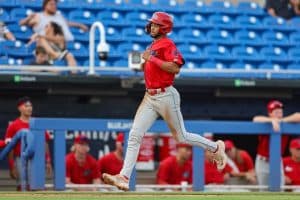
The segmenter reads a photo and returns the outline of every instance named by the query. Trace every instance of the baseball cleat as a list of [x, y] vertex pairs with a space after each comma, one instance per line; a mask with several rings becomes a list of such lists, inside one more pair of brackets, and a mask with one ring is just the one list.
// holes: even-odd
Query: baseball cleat
[[129, 183], [128, 179], [124, 176], [120, 174], [115, 175], [111, 175], [106, 173], [105, 172], [102, 176], [105, 183], [111, 185], [116, 186], [118, 189], [126, 191], [129, 191]]
[[217, 143], [218, 147], [217, 151], [214, 154], [214, 158], [212, 159], [216, 162], [218, 170], [223, 170], [225, 168], [227, 160], [227, 157], [225, 153], [225, 145], [223, 141], [219, 140], [215, 143]]

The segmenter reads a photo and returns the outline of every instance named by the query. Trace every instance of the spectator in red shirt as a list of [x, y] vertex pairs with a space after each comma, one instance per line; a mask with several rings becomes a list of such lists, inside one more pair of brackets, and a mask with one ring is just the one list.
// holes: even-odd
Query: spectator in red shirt
[[108, 174], [114, 175], [119, 174], [119, 173], [122, 168], [123, 164], [123, 151], [124, 139], [124, 135], [123, 133], [119, 133], [116, 139], [115, 145], [116, 149], [108, 154], [100, 158], [98, 162], [100, 170], [100, 172], [101, 178], [103, 173], [110, 173]]
[[256, 178], [253, 161], [250, 155], [244, 150], [239, 149], [235, 147], [234, 143], [230, 140], [226, 140], [225, 142], [224, 140], [225, 146], [225, 150], [228, 157], [228, 164], [232, 169], [231, 177], [232, 175], [233, 177], [229, 180], [233, 180], [230, 182], [237, 184], [250, 184], [248, 183], [255, 184], [256, 182]]
[[176, 145], [177, 150], [176, 155], [167, 157], [167, 158], [160, 163], [157, 174], [157, 184], [162, 184], [160, 185], [169, 184], [181, 184], [181, 182], [188, 182], [188, 184], [192, 184], [192, 165], [191, 160], [192, 150], [192, 146], [188, 144], [180, 143]]
[[79, 135], [75, 137], [74, 141], [74, 145], [72, 148], [73, 152], [67, 154], [66, 159], [66, 184], [100, 184], [100, 177], [99, 168], [96, 159], [95, 159], [88, 153], [89, 149], [88, 138], [84, 135]]
[[[32, 103], [29, 97], [23, 97], [18, 100], [17, 105], [20, 115], [17, 119], [10, 123], [7, 129], [5, 136], [5, 142], [6, 144], [10, 142], [13, 137], [22, 129], [29, 129], [29, 122], [32, 115], [33, 107]], [[20, 178], [19, 174], [21, 173], [21, 161], [20, 156], [21, 146], [21, 142], [18, 142], [14, 149], [9, 154], [9, 159], [8, 157], [9, 164], [10, 176], [13, 178], [17, 180], [17, 189], [20, 190], [21, 180], [18, 178]], [[48, 176], [52, 171], [51, 162], [49, 148], [48, 144], [46, 142], [46, 148], [45, 146], [46, 152], [46, 169]], [[46, 135], [46, 141], [48, 141], [50, 137], [46, 132], [45, 137]]]
[[[259, 185], [268, 185], [269, 183], [269, 143], [270, 139], [269, 135], [259, 135], [258, 142], [257, 153], [255, 165], [255, 169], [257, 178], [257, 181]], [[268, 116], [255, 116], [253, 119], [254, 122], [268, 122], [272, 123], [274, 131], [279, 131], [279, 121], [281, 121], [283, 117], [283, 105], [280, 101], [276, 100], [271, 100], [267, 105]], [[283, 154], [287, 146], [289, 137], [287, 135], [283, 135], [281, 139], [281, 153]], [[282, 171], [282, 185], [283, 183], [283, 177], [284, 179], [283, 172], [283, 168]]]
[[213, 159], [214, 156], [212, 152], [206, 150], [205, 153], [205, 161], [204, 165], [205, 173], [205, 184], [223, 184], [229, 179], [231, 172], [232, 174], [232, 169], [228, 164], [228, 163], [226, 164], [224, 169], [222, 170], [218, 170], [217, 166]]
[[296, 138], [298, 139], [293, 139], [290, 143], [290, 156], [283, 159], [284, 170], [285, 176], [285, 184], [290, 185], [300, 185], [300, 138]]

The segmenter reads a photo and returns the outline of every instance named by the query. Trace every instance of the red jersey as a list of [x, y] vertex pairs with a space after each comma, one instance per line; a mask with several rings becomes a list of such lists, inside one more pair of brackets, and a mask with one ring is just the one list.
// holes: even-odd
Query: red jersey
[[[151, 89], [164, 88], [173, 85], [175, 74], [167, 72], [163, 70], [158, 66], [153, 63], [148, 61], [147, 63], [146, 61], [144, 68], [144, 72], [146, 88]], [[149, 48], [151, 51], [151, 55], [156, 57], [164, 61], [170, 62], [174, 62], [180, 66], [184, 64], [184, 61], [181, 54], [180, 53], [177, 49], [173, 41], [166, 37], [165, 37], [153, 42]]]
[[[22, 129], [29, 129], [29, 123], [27, 122], [22, 121], [20, 118], [17, 118], [17, 119], [10, 123], [6, 131], [5, 139], [13, 138], [17, 133], [19, 131]], [[21, 142], [19, 141], [16, 145], [13, 151], [14, 151], [14, 155], [15, 157], [19, 157], [20, 156], [21, 148]], [[50, 138], [50, 136], [48, 132], [46, 130], [45, 134], [45, 138], [47, 142]]]
[[212, 184], [210, 183], [219, 184], [223, 184], [225, 180], [224, 181], [224, 176], [226, 173], [230, 173], [232, 172], [232, 168], [227, 164], [226, 164], [225, 168], [221, 171], [218, 170], [216, 164], [216, 163], [209, 161], [206, 158], [205, 160], [204, 166], [205, 176], [205, 184]]
[[66, 177], [70, 178], [72, 183], [77, 184], [92, 184], [94, 179], [100, 178], [100, 175], [98, 165], [96, 159], [94, 159], [91, 155], [87, 154], [86, 159], [82, 166], [81, 167], [75, 157], [75, 153], [69, 153], [66, 157]]
[[[269, 158], [269, 146], [270, 136], [268, 135], [259, 135], [258, 140], [257, 154], [261, 156], [263, 156]], [[285, 135], [284, 134], [281, 138], [281, 154], [283, 154], [288, 143], [289, 136]]]
[[[23, 121], [19, 118], [17, 118], [17, 119], [10, 123], [6, 131], [5, 139], [13, 138], [16, 134], [16, 133], [22, 129], [29, 129], [29, 123]], [[14, 152], [14, 156], [18, 157], [20, 156], [21, 148], [21, 142], [19, 141], [16, 145], [13, 150]]]
[[291, 184], [294, 185], [300, 185], [300, 162], [293, 161], [291, 157], [287, 157], [283, 159], [284, 171], [285, 176], [289, 177], [290, 178], [292, 182]]
[[157, 183], [159, 179], [169, 184], [181, 184], [182, 181], [187, 181], [190, 185], [192, 182], [192, 162], [189, 160], [185, 162], [182, 166], [179, 165], [177, 161], [176, 156], [169, 156], [169, 157], [162, 161], [159, 166], [157, 174]]
[[98, 162], [100, 174], [101, 176], [103, 173], [107, 173], [113, 175], [119, 174], [122, 168], [123, 164], [123, 160], [118, 159], [114, 152], [112, 152], [100, 158]]
[[239, 155], [238, 154], [239, 158], [234, 160], [233, 160], [236, 165], [238, 168], [240, 172], [246, 172], [255, 168], [254, 167], [253, 161], [251, 157], [247, 152], [243, 150], [240, 150], [238, 151]]

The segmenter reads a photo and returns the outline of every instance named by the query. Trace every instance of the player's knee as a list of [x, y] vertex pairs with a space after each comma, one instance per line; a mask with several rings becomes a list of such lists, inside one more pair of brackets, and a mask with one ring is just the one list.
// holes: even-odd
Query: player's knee
[[133, 129], [130, 133], [129, 141], [128, 142], [136, 144], [136, 143], [140, 144], [142, 142], [143, 134], [138, 133], [138, 131], [134, 130]]

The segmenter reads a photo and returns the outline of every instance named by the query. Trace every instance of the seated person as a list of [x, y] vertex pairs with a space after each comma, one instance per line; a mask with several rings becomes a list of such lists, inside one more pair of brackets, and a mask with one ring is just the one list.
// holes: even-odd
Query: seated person
[[33, 42], [37, 42], [37, 46], [42, 46], [46, 51], [52, 60], [60, 60], [65, 59], [67, 62], [68, 66], [77, 66], [76, 61], [74, 57], [71, 53], [66, 50], [66, 45], [64, 35], [61, 26], [54, 22], [51, 22], [45, 26], [45, 35], [40, 35], [36, 33], [32, 35], [29, 44]]
[[116, 139], [115, 145], [116, 149], [108, 154], [100, 158], [98, 162], [100, 170], [100, 175], [102, 175], [104, 173], [108, 173], [114, 175], [119, 174], [120, 170], [121, 171], [123, 164], [123, 151], [124, 139], [124, 135], [123, 133], [119, 133]]
[[52, 65], [49, 62], [49, 57], [47, 53], [43, 47], [39, 46], [37, 46], [35, 50], [35, 59], [29, 64], [32, 65]]
[[300, 185], [300, 138], [296, 138], [298, 139], [293, 139], [290, 143], [290, 149], [289, 147], [290, 153], [291, 155], [283, 159], [284, 170], [285, 178], [285, 184], [290, 185]]
[[188, 184], [192, 184], [192, 164], [191, 160], [192, 150], [192, 146], [188, 144], [180, 143], [176, 145], [176, 155], [172, 156], [172, 155], [163, 160], [160, 164], [157, 173], [157, 184], [165, 185], [166, 184], [181, 184], [181, 182], [188, 182]]
[[11, 33], [5, 24], [1, 21], [0, 22], [0, 42], [2, 41], [9, 40], [14, 41], [16, 40], [15, 36]]
[[209, 151], [205, 151], [205, 163], [204, 167], [205, 171], [205, 184], [223, 184], [229, 179], [230, 175], [231, 172], [232, 174], [232, 169], [227, 163], [224, 169], [220, 171], [220, 170], [217, 169], [217, 166], [215, 162], [213, 161], [214, 155], [213, 153]]
[[227, 163], [232, 169], [233, 170], [231, 174], [232, 178], [231, 177], [229, 181], [235, 184], [250, 184], [248, 183], [255, 184], [256, 182], [256, 178], [253, 161], [250, 155], [244, 150], [239, 149], [235, 147], [234, 143], [230, 140], [226, 140], [225, 142], [224, 140], [225, 146], [225, 150], [228, 157]]
[[100, 177], [98, 165], [96, 159], [95, 159], [88, 153], [89, 149], [89, 144], [88, 138], [84, 135], [77, 135], [74, 140], [74, 144], [72, 148], [73, 152], [70, 153], [66, 155], [66, 184], [100, 184]]
[[266, 4], [265, 6], [267, 11], [271, 16], [276, 17], [281, 17], [285, 19], [290, 19], [294, 17], [295, 17], [295, 11], [291, 2], [291, 0], [266, 0]]

